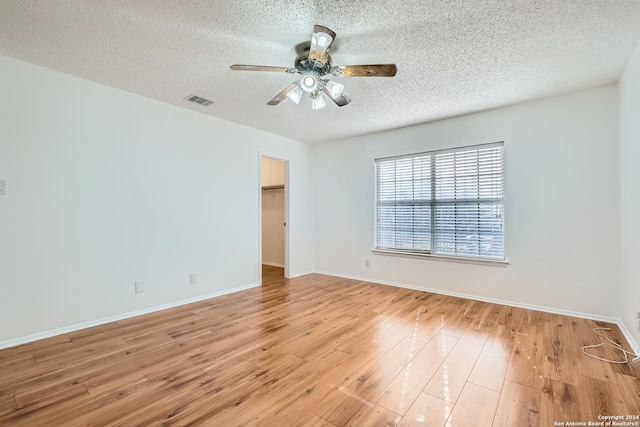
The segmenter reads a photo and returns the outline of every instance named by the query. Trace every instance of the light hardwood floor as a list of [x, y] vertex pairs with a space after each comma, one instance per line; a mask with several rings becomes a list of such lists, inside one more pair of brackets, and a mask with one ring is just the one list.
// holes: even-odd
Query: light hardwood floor
[[[611, 327], [610, 336], [627, 345], [616, 325], [315, 274], [286, 281], [280, 269], [265, 266], [263, 287], [88, 329], [0, 351], [0, 425], [22, 426], [187, 425], [222, 426], [406, 426], [453, 427], [554, 426], [554, 422], [597, 421], [599, 415], [640, 415], [640, 365], [615, 365], [585, 357], [580, 346], [600, 341], [591, 329], [602, 326]], [[610, 357], [619, 357], [611, 349], [597, 349], [593, 352]]]

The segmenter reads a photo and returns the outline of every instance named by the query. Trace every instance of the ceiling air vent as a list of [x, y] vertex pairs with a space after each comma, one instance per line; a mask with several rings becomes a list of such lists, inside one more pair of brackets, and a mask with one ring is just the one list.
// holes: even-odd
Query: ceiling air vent
[[184, 99], [186, 100], [200, 104], [204, 106], [208, 106], [212, 104], [214, 102], [207, 99], [191, 94]]

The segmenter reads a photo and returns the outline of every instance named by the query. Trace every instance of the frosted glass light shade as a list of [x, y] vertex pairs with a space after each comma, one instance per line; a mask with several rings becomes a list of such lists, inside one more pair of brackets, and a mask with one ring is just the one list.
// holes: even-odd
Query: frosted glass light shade
[[331, 35], [323, 32], [318, 32], [313, 34], [311, 42], [311, 50], [316, 52], [320, 56], [324, 55], [327, 50], [333, 39]]
[[335, 82], [331, 80], [326, 80], [325, 86], [330, 93], [335, 98], [339, 97], [342, 94], [344, 87], [343, 85]]
[[326, 104], [323, 98], [319, 93], [316, 97], [312, 98], [312, 108], [315, 110], [323, 108], [327, 105]]
[[295, 104], [299, 104], [301, 97], [303, 93], [303, 89], [299, 86], [297, 84], [296, 87], [291, 91], [287, 94], [287, 97], [292, 100]]

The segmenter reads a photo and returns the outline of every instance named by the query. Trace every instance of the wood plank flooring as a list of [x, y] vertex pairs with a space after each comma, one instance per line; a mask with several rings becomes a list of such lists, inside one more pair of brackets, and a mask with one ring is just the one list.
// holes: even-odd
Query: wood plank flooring
[[[602, 340], [591, 331], [595, 327], [610, 327], [609, 335], [629, 348], [616, 325], [315, 274], [289, 280], [282, 277], [282, 269], [264, 266], [262, 287], [10, 348], [0, 351], [0, 426], [128, 426], [145, 425], [334, 427], [351, 426], [404, 426], [455, 427], [554, 426], [566, 421], [596, 422], [599, 415], [640, 415], [640, 364], [615, 365], [585, 357], [580, 346]], [[593, 349], [595, 353], [608, 357], [620, 356], [610, 349]]]

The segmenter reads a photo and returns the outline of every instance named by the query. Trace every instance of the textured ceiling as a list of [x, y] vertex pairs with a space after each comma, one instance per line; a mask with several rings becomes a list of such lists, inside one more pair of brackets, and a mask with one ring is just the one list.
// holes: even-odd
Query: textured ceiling
[[[499, 0], [338, 0], [330, 1], [295, 0], [73, 0], [4, 0], [0, 2], [0, 54], [301, 141], [313, 143], [409, 125], [530, 100], [615, 83], [640, 40], [640, 0]], [[327, 26], [338, 34], [331, 51], [334, 65], [397, 63], [399, 73], [393, 78], [338, 78], [352, 102], [341, 109], [328, 100], [326, 109], [312, 111], [309, 98], [296, 105], [287, 99], [277, 106], [266, 106], [267, 101], [299, 77], [284, 73], [230, 71], [230, 64], [293, 66], [297, 45], [310, 40], [314, 24]], [[190, 93], [215, 101], [207, 108], [183, 100]]]

